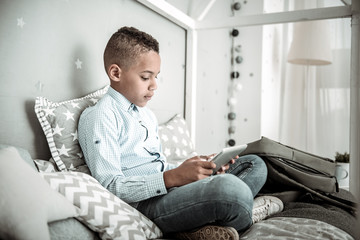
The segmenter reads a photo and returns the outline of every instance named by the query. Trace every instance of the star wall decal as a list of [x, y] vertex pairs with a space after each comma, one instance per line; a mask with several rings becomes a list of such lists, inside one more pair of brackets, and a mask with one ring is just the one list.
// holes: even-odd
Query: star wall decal
[[82, 69], [82, 61], [78, 58], [75, 62], [76, 68], [78, 69]]
[[39, 81], [35, 84], [35, 89], [36, 87], [37, 91], [43, 92], [42, 91], [44, 87], [44, 84], [40, 81]]
[[26, 23], [25, 22], [22, 16], [21, 18], [17, 18], [17, 26], [20, 26], [18, 27], [23, 28]]

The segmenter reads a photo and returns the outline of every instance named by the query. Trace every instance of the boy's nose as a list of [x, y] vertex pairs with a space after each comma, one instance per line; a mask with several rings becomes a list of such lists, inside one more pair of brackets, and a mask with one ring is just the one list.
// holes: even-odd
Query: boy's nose
[[155, 77], [154, 80], [153, 78], [150, 86], [149, 88], [152, 92], [153, 91], [157, 89], [157, 82]]

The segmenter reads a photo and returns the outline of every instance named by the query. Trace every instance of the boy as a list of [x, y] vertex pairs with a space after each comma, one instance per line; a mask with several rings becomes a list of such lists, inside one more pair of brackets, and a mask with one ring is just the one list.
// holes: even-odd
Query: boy
[[[147, 102], [152, 98], [157, 87], [156, 78], [160, 71], [159, 43], [151, 36], [132, 27], [123, 27], [113, 34], [105, 48], [104, 57], [105, 69], [110, 79], [110, 87], [107, 94], [94, 106], [87, 109], [83, 112], [79, 121], [79, 141], [87, 163], [92, 175], [106, 188], [120, 198], [133, 206], [157, 224], [165, 234], [176, 233], [178, 238], [189, 239], [214, 239], [217, 233], [225, 239], [238, 239], [238, 231], [243, 231], [253, 223], [253, 199], [264, 184], [267, 176], [266, 166], [260, 158], [254, 155], [243, 156], [222, 167], [216, 176], [211, 176], [215, 164], [207, 161], [211, 156], [196, 156], [185, 161], [178, 167], [168, 164], [161, 150], [161, 144], [157, 131], [158, 124], [155, 116], [146, 106]], [[271, 203], [272, 209], [267, 208], [260, 214], [268, 214], [282, 209], [282, 204], [280, 200], [268, 198], [258, 202]]]

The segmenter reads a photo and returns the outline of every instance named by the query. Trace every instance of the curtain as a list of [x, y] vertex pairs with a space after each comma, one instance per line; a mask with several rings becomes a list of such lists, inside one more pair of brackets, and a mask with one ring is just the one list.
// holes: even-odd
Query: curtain
[[[309, 66], [292, 64], [287, 62], [287, 56], [293, 36], [293, 24], [281, 24], [264, 26], [263, 31], [262, 107], [261, 134], [283, 143], [309, 152], [334, 159], [336, 152], [344, 153], [349, 151], [350, 87], [350, 42], [351, 38], [350, 19], [327, 20], [330, 27], [330, 39], [332, 55], [332, 64], [324, 66]], [[302, 2], [302, 6], [290, 4], [282, 7], [292, 10], [297, 10], [305, 8], [305, 4], [315, 4], [319, 7], [328, 7], [322, 2], [318, 3], [312, 1], [308, 2]]]

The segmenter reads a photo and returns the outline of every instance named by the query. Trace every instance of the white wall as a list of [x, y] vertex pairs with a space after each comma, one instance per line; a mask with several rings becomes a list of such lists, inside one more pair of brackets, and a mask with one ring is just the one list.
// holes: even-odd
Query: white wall
[[[234, 38], [234, 44], [232, 45], [231, 29], [202, 30], [198, 31], [198, 38], [199, 42], [198, 51], [197, 103], [196, 128], [196, 148], [199, 153], [211, 153], [216, 152], [227, 145], [227, 141], [231, 138], [235, 140], [237, 144], [246, 143], [256, 140], [260, 138], [261, 86], [261, 62], [262, 40], [262, 26], [254, 27], [238, 28], [240, 35]], [[231, 94], [231, 71], [235, 70], [240, 72], [240, 77], [234, 81], [242, 85], [242, 90], [235, 92], [237, 103], [234, 108], [237, 117], [233, 123], [236, 128], [236, 133], [229, 137], [228, 128], [230, 123], [228, 119], [228, 114], [230, 110], [228, 103], [228, 99]], [[233, 1], [226, 0], [224, 1], [217, 1], [211, 9], [206, 17], [215, 20], [224, 16], [230, 16], [233, 14], [231, 10], [231, 5]], [[240, 11], [233, 13], [245, 15], [250, 12], [262, 12], [262, 5], [261, 1], [248, 1], [242, 7]], [[244, 59], [241, 64], [236, 64], [232, 67], [232, 60], [233, 45], [237, 46], [241, 45], [240, 52], [236, 52], [235, 56], [241, 55]]]
[[[160, 117], [159, 121], [163, 122], [176, 112], [183, 113], [184, 107], [185, 49], [186, 35], [185, 30], [164, 18], [136, 1], [130, 0], [109, 0], [105, 1], [87, 0], [15, 0], [0, 0], [0, 7], [0, 110], [1, 114], [0, 131], [0, 143], [18, 146], [29, 150], [33, 158], [49, 159], [50, 155], [44, 134], [36, 118], [34, 111], [34, 101], [36, 96], [43, 96], [53, 101], [63, 101], [82, 96], [110, 83], [104, 71], [102, 54], [109, 37], [119, 28], [126, 25], [136, 27], [153, 35], [160, 42], [160, 53], [162, 60], [162, 66], [158, 84], [159, 88], [150, 105]], [[172, 113], [166, 112], [162, 108], [154, 107], [161, 105], [172, 109]], [[75, 64], [78, 58], [81, 63], [81, 68]]]
[[[1, 35], [0, 50], [1, 59], [0, 72], [0, 97], [1, 101], [0, 108], [2, 115], [0, 131], [0, 143], [11, 144], [29, 149], [33, 157], [46, 159], [49, 155], [45, 138], [33, 110], [35, 96], [44, 96], [53, 101], [61, 101], [82, 96], [107, 84], [108, 80], [103, 69], [102, 55], [105, 44], [112, 33], [122, 26], [131, 25], [146, 31], [159, 40], [162, 65], [157, 95], [148, 105], [162, 117], [158, 121], [163, 122], [169, 116], [157, 107], [164, 104], [173, 106], [174, 111], [182, 112], [184, 107], [182, 100], [184, 94], [185, 62], [185, 31], [134, 0], [108, 0], [106, 4], [94, 0], [58, 1], [35, 0], [30, 2], [23, 0], [1, 0], [0, 5], [0, 31]], [[196, 142], [198, 153], [213, 153], [225, 146], [229, 138], [228, 132], [229, 122], [227, 118], [229, 111], [228, 103], [231, 66], [232, 39], [230, 35], [231, 29], [199, 31], [198, 64]], [[233, 137], [237, 143], [249, 142], [260, 137], [260, 91], [261, 27], [239, 28], [240, 34], [236, 39], [235, 45], [242, 45], [241, 52], [244, 62], [236, 67], [241, 75], [240, 80], [244, 90], [237, 93], [238, 104], [234, 107], [237, 117], [234, 123], [237, 129]], [[232, 0], [217, 1], [206, 17], [214, 19], [232, 14], [231, 8]], [[262, 12], [261, 1], [248, 1], [237, 14], [245, 14], [249, 12]], [[75, 62], [79, 58], [82, 68], [78, 69]]]

